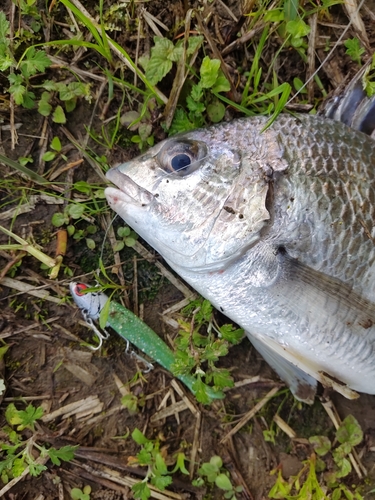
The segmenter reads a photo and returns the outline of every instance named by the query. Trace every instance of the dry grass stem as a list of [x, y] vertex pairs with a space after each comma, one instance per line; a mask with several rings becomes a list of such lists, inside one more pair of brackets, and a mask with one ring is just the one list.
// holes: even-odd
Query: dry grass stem
[[288, 435], [289, 438], [293, 439], [297, 437], [297, 435], [295, 431], [277, 414], [275, 414], [273, 418], [273, 420], [284, 433]]
[[267, 404], [270, 399], [279, 391], [279, 387], [274, 387], [268, 392], [264, 398], [260, 401], [247, 413], [241, 419], [237, 424], [219, 443], [224, 443], [244, 426], [251, 419], [259, 412], [261, 408]]

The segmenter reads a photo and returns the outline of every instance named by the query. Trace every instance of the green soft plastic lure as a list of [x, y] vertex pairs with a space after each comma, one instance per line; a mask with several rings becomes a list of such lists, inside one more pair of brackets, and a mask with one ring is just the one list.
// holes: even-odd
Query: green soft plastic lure
[[[170, 372], [175, 361], [175, 356], [173, 352], [159, 336], [133, 313], [116, 302], [111, 300], [109, 306], [107, 325], [117, 332], [122, 338], [134, 345], [143, 352]], [[86, 321], [91, 325], [93, 320], [98, 320], [103, 309], [109, 299], [103, 292], [86, 292], [90, 287], [83, 283], [72, 282], [70, 285], [70, 292], [76, 304], [81, 310]], [[180, 375], [176, 377], [183, 382], [190, 390], [195, 395], [194, 384], [196, 380], [193, 376], [187, 375]], [[212, 399], [222, 399], [225, 395], [220, 391], [215, 391], [211, 388], [207, 386], [207, 395]], [[95, 327], [94, 330], [98, 335], [101, 343], [106, 336], [101, 335]]]

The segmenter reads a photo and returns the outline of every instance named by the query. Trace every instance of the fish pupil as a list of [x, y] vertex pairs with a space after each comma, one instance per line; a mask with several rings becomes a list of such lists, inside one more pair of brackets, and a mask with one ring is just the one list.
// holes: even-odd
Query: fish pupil
[[186, 154], [178, 154], [172, 158], [171, 163], [173, 170], [177, 171], [182, 169], [189, 165], [190, 165], [191, 161], [190, 157]]

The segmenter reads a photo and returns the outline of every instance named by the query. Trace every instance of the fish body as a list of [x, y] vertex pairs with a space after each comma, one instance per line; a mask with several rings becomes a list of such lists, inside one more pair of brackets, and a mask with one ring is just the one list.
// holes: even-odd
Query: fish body
[[167, 139], [136, 159], [110, 170], [106, 175], [118, 188], [106, 188], [106, 197], [111, 207], [151, 245], [160, 253], [174, 270], [218, 309], [244, 328], [252, 343], [289, 386], [297, 398], [307, 402], [313, 401], [318, 381], [337, 390], [348, 397], [356, 397], [355, 391], [375, 394], [375, 180], [375, 140], [340, 123], [320, 116], [302, 115], [282, 115], [265, 131], [266, 117], [249, 117], [189, 132]]

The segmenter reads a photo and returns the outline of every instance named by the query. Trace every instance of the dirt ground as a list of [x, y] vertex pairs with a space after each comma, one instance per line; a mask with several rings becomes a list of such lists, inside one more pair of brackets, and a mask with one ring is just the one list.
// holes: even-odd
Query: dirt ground
[[[220, 365], [231, 370], [236, 386], [228, 391], [225, 399], [208, 406], [199, 405], [186, 388], [159, 366], [144, 376], [134, 379], [143, 367], [125, 352], [125, 344], [113, 331], [101, 350], [93, 352], [81, 341], [91, 342], [92, 336], [77, 308], [69, 298], [68, 286], [71, 279], [93, 283], [106, 224], [111, 216], [107, 213], [98, 217], [98, 232], [91, 237], [97, 242], [94, 250], [88, 249], [84, 241], [69, 240], [64, 263], [74, 273], [74, 278], [66, 278], [61, 274], [57, 280], [51, 281], [33, 257], [25, 255], [13, 278], [39, 291], [48, 290], [50, 301], [14, 289], [9, 281], [0, 282], [0, 338], [10, 347], [0, 368], [5, 378], [6, 390], [1, 402], [0, 429], [5, 425], [5, 410], [11, 402], [23, 409], [25, 402], [44, 407], [44, 416], [35, 425], [35, 441], [54, 446], [79, 445], [74, 459], [59, 466], [46, 462], [48, 469], [37, 478], [25, 475], [2, 495], [7, 500], [46, 499], [68, 499], [72, 488], [91, 486], [91, 499], [130, 499], [132, 481], [145, 478], [146, 469], [129, 466], [129, 459], [137, 454], [139, 447], [128, 434], [136, 427], [150, 438], [160, 437], [167, 463], [175, 453], [182, 451], [193, 460], [192, 472], [195, 478], [198, 467], [215, 455], [220, 455], [234, 485], [245, 486], [238, 498], [257, 500], [265, 499], [276, 478], [269, 472], [281, 465], [285, 479], [297, 473], [313, 451], [307, 440], [311, 435], [326, 434], [333, 435], [334, 427], [318, 397], [313, 406], [297, 404], [273, 372], [246, 340], [234, 347]], [[99, 154], [106, 154], [110, 165], [139, 154], [136, 144], [126, 150], [117, 144], [109, 152], [88, 137], [86, 126], [90, 123], [100, 132], [105, 95], [99, 95], [90, 103], [81, 100], [64, 128], [52, 123], [33, 110], [15, 109], [15, 122], [19, 125], [17, 150], [12, 150], [9, 129], [2, 126], [0, 152], [14, 159], [31, 154], [38, 166], [40, 135], [60, 136], [69, 162], [80, 160], [83, 155], [66, 140], [69, 134]], [[183, 294], [161, 276], [158, 269], [133, 250], [121, 254], [132, 309], [142, 313], [144, 321], [166, 340], [177, 332], [163, 320], [163, 312], [183, 299]], [[45, 253], [55, 255], [55, 229], [51, 223], [52, 216], [64, 207], [39, 199], [34, 208], [14, 218], [8, 211], [15, 207], [23, 195], [21, 190], [12, 193], [0, 180], [1, 223], [23, 237], [31, 238], [42, 246]], [[358, 449], [359, 459], [368, 472], [367, 477], [359, 480], [353, 471], [346, 484], [362, 484], [362, 493], [375, 489], [375, 396], [363, 395], [356, 401], [350, 401], [337, 394], [329, 394], [341, 420], [351, 413], [360, 423], [366, 437]], [[192, 499], [223, 498], [220, 492], [192, 486], [189, 477], [179, 474], [168, 489], [169, 493], [155, 498]], [[97, 185], [103, 183], [86, 158], [74, 170], [62, 171], [56, 182], [69, 183], [83, 180]], [[322, 76], [330, 90], [334, 90], [333, 75], [347, 75], [353, 66], [340, 46]], [[170, 27], [174, 16], [183, 16], [187, 6], [173, 1], [168, 9], [160, 2], [150, 2], [146, 7], [161, 21]], [[277, 395], [231, 437], [226, 436], [237, 422], [274, 388], [280, 389]], [[221, 2], [214, 2], [213, 9], [222, 32], [230, 30], [234, 22]], [[130, 383], [133, 394], [142, 398], [143, 404], [135, 415], [120, 403], [121, 397], [129, 392]], [[366, 9], [363, 14], [372, 51], [375, 46], [375, 22]], [[280, 72], [292, 79], [300, 71], [286, 53]], [[246, 64], [247, 51], [241, 50], [227, 56], [228, 65]], [[284, 433], [272, 420], [277, 412], [295, 433], [294, 439]], [[113, 266], [113, 258], [107, 242], [104, 247], [104, 265]], [[5, 165], [0, 165], [1, 179], [12, 180], [14, 175]], [[0, 271], [9, 264], [9, 253], [0, 250]], [[226, 2], [237, 17], [242, 14], [240, 2]], [[272, 429], [276, 431], [275, 443], [265, 441], [263, 432]], [[9, 124], [9, 110], [5, 105], [1, 112], [5, 124]], [[348, 22], [338, 9], [333, 23]], [[119, 101], [114, 99], [106, 116], [112, 116]], [[135, 45], [119, 33], [118, 43]], [[156, 140], [162, 139], [165, 134], [160, 126], [155, 133]], [[375, 13], [375, 3], [367, 1], [367, 9]], [[322, 35], [330, 28], [323, 24], [318, 27]], [[137, 288], [133, 284], [135, 268], [137, 275]], [[375, 498], [375, 493], [367, 493], [365, 499]], [[109, 270], [110, 276], [117, 281], [118, 276]], [[30, 437], [30, 431], [25, 430], [24, 438]], [[328, 396], [321, 391], [322, 400]], [[8, 240], [1, 236], [1, 244]]]

